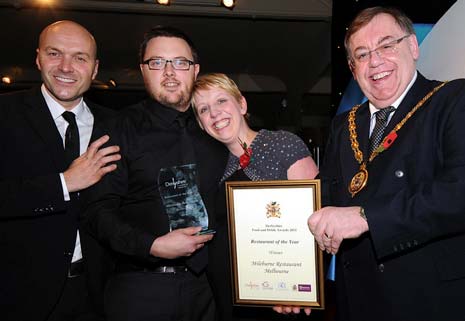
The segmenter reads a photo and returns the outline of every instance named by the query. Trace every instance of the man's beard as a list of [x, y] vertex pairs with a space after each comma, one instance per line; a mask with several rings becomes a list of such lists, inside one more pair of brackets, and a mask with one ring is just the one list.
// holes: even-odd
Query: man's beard
[[173, 108], [179, 111], [183, 111], [187, 110], [190, 105], [190, 103], [191, 95], [186, 93], [185, 91], [181, 91], [181, 92], [174, 97], [174, 98], [171, 96], [164, 93], [156, 93], [151, 95], [154, 99], [163, 105], [168, 107]]

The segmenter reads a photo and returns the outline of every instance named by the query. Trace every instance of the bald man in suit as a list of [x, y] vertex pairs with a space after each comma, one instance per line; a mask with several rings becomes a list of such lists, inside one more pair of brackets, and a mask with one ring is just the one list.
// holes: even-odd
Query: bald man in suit
[[[104, 120], [112, 116], [109, 111], [83, 99], [83, 95], [89, 88], [98, 71], [97, 48], [93, 37], [83, 26], [71, 21], [59, 21], [46, 27], [40, 35], [36, 63], [44, 82], [40, 88], [0, 96], [0, 184], [0, 250], [2, 257], [0, 268], [0, 309], [3, 320], [99, 320], [102, 301], [105, 252], [81, 227], [78, 219], [82, 202], [82, 192], [88, 187], [96, 183], [106, 174], [117, 168], [113, 162], [120, 158], [117, 146], [103, 146], [109, 139], [104, 130]], [[75, 158], [68, 156], [73, 143]]]

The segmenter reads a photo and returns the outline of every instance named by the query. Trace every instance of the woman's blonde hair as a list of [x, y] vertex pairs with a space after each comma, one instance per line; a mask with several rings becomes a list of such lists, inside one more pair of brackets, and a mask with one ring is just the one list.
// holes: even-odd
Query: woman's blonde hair
[[221, 73], [208, 73], [210, 74], [205, 74], [198, 77], [194, 84], [193, 88], [193, 92], [191, 102], [195, 113], [196, 112], [195, 105], [195, 92], [202, 90], [206, 90], [216, 88], [224, 90], [233, 97], [239, 102], [241, 101], [242, 95], [236, 83], [225, 74]]

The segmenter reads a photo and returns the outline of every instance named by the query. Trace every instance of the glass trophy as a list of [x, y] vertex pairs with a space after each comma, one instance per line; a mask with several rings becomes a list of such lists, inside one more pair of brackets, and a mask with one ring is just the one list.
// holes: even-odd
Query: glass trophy
[[196, 164], [189, 164], [187, 165], [175, 166], [167, 168], [162, 168], [159, 173], [158, 182], [160, 195], [170, 222], [170, 230], [194, 226], [200, 226], [204, 229], [208, 229], [208, 218], [207, 211], [198, 189], [196, 178]]

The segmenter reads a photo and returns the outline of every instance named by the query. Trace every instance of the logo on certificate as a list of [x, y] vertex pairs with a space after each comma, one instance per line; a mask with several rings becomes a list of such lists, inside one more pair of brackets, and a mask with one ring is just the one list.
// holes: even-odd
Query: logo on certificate
[[251, 289], [258, 289], [259, 287], [259, 285], [255, 283], [254, 283], [251, 281], [249, 281], [249, 282], [245, 284], [245, 286], [250, 288]]
[[293, 289], [294, 291], [303, 292], [311, 292], [311, 285], [309, 284], [296, 284], [298, 285], [293, 285]]
[[279, 218], [281, 217], [280, 206], [277, 202], [273, 201], [266, 205], [266, 210], [267, 210], [266, 214], [267, 218], [271, 218], [276, 217], [274, 218]]

